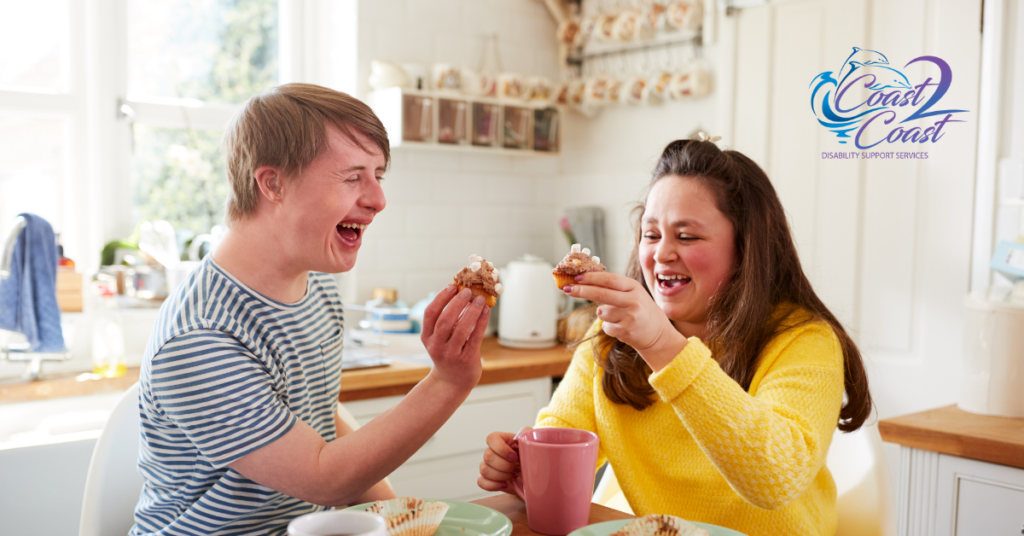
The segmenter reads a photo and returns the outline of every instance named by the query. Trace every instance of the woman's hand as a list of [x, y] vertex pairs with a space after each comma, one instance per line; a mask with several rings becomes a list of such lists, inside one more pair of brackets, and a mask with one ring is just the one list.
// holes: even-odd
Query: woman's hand
[[608, 335], [616, 338], [633, 347], [656, 373], [660, 370], [685, 348], [687, 340], [673, 325], [664, 312], [638, 282], [630, 278], [609, 272], [587, 272], [576, 277], [577, 284], [567, 287], [566, 294], [602, 304], [597, 308], [597, 316], [603, 321], [602, 330]]
[[[493, 432], [487, 436], [487, 448], [484, 453], [483, 460], [480, 465], [480, 476], [478, 480], [478, 486], [487, 491], [504, 491], [512, 493], [512, 482], [520, 472], [519, 455], [510, 447], [514, 439], [518, 434], [503, 432]], [[532, 429], [528, 427], [524, 427], [519, 434]]]
[[483, 296], [474, 299], [470, 289], [465, 289], [457, 295], [457, 286], [449, 285], [439, 293], [424, 311], [421, 340], [435, 365], [430, 374], [443, 383], [465, 391], [471, 390], [478, 383], [482, 370], [480, 348], [491, 309], [485, 305]]

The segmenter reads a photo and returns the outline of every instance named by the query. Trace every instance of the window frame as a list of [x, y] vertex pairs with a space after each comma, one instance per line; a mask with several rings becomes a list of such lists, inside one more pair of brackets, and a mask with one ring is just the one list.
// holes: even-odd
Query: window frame
[[[132, 129], [134, 123], [167, 128], [223, 129], [241, 106], [205, 103], [190, 99], [127, 99], [128, 41], [127, 0], [86, 1], [68, 0], [67, 77], [62, 90], [0, 88], [0, 113], [67, 119], [63, 140], [63, 159], [59, 208], [63, 215], [62, 237], [66, 247], [65, 252], [84, 272], [98, 269], [102, 245], [112, 239], [129, 235], [133, 229]], [[319, 0], [278, 0], [279, 30], [279, 83], [304, 80], [317, 59], [303, 56], [317, 41], [315, 18]]]

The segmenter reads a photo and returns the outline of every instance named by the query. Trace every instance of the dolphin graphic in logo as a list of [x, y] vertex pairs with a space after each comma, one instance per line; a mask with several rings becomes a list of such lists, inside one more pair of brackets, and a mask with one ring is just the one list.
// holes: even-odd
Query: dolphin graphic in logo
[[819, 74], [812, 81], [809, 87], [814, 87], [811, 99], [811, 107], [819, 123], [835, 133], [842, 144], [847, 142], [842, 138], [850, 138], [849, 132], [853, 131], [866, 115], [889, 107], [884, 105], [857, 112], [852, 111], [840, 112], [837, 103], [839, 89], [846, 84], [867, 75], [874, 76], [874, 81], [868, 89], [873, 91], [893, 88], [908, 89], [912, 87], [906, 76], [898, 70], [891, 67], [885, 55], [877, 51], [855, 47], [838, 72], [838, 76], [833, 76], [834, 71], [827, 71]]
[[845, 82], [849, 75], [861, 67], [868, 65], [882, 64], [887, 66], [889, 63], [887, 57], [879, 52], [872, 50], [853, 47], [853, 52], [848, 57], [839, 71], [839, 75], [835, 77], [838, 80], [837, 85], [841, 87]]

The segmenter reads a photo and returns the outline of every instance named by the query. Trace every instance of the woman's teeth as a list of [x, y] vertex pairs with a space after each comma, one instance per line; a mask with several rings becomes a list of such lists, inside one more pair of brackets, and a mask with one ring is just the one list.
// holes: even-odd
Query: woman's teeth
[[657, 274], [658, 284], [663, 287], [672, 288], [688, 283], [691, 279], [689, 277], [681, 275], [669, 275]]
[[342, 223], [338, 225], [343, 228], [349, 228], [362, 230], [366, 228], [367, 226], [366, 224], [346, 223]]

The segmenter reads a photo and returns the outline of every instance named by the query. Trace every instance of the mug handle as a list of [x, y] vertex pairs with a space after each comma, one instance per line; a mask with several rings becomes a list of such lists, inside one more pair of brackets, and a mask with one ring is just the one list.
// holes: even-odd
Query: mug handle
[[[521, 470], [519, 476], [512, 480], [512, 489], [520, 498], [525, 504], [527, 500], [526, 498], [525, 487], [523, 480], [523, 473]], [[519, 456], [519, 437], [525, 432], [531, 429], [530, 427], [522, 427], [514, 437], [510, 445], [510, 446]], [[522, 460], [520, 456], [520, 464]]]

